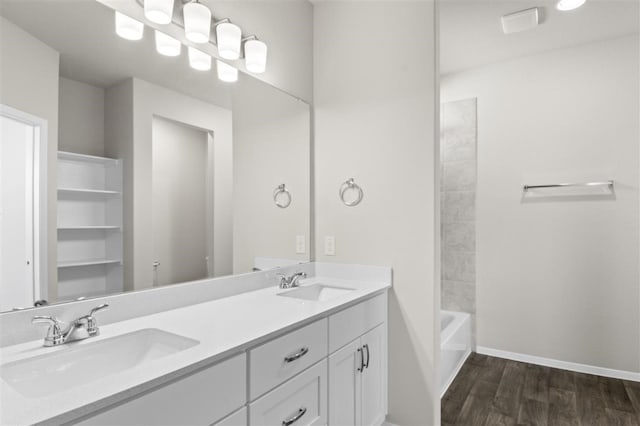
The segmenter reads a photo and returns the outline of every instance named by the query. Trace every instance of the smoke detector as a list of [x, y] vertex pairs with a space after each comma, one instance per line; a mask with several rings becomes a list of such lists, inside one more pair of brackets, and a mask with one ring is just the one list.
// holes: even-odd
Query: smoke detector
[[524, 10], [505, 15], [501, 17], [503, 32], [507, 34], [520, 32], [532, 29], [539, 25], [539, 9], [536, 7]]

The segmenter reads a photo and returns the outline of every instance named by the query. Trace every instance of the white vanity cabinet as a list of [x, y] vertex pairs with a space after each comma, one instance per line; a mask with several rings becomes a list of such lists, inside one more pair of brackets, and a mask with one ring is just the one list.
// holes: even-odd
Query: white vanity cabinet
[[134, 398], [81, 421], [82, 425], [173, 425], [260, 426], [278, 425], [293, 426], [325, 425], [334, 426], [375, 426], [383, 424], [387, 411], [387, 294], [383, 293], [322, 318], [248, 349], [243, 353]]

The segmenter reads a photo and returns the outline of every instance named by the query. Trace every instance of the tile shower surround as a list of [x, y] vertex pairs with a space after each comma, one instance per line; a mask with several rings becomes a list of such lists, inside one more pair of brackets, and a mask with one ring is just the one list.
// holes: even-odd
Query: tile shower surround
[[477, 128], [476, 115], [477, 102], [476, 98], [444, 103], [441, 107], [441, 166], [442, 170], [441, 193], [442, 243], [442, 294], [441, 309], [471, 313], [472, 332], [475, 341], [475, 311], [476, 307], [475, 274], [476, 257], [475, 222], [476, 187], [477, 175], [476, 170]]

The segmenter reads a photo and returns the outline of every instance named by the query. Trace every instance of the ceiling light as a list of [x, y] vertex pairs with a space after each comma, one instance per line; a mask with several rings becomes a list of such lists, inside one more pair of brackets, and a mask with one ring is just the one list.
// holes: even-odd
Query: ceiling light
[[170, 23], [172, 19], [173, 11], [174, 0], [144, 0], [144, 13], [146, 18], [150, 21], [159, 24], [166, 24]]
[[171, 57], [180, 55], [182, 45], [180, 41], [162, 32], [155, 30], [155, 41], [156, 49], [158, 53], [166, 56], [171, 56]]
[[194, 43], [206, 43], [210, 40], [211, 18], [211, 11], [204, 5], [196, 2], [192, 2], [185, 5], [183, 9], [184, 17], [185, 36], [190, 41]]
[[240, 56], [240, 52], [242, 33], [240, 27], [230, 22], [223, 22], [216, 25], [216, 35], [217, 39], [218, 53], [222, 58], [232, 60], [238, 59]]
[[217, 73], [218, 77], [221, 81], [228, 82], [233, 82], [237, 81], [238, 77], [238, 70], [235, 68], [217, 59]]
[[586, 1], [587, 0], [559, 0], [556, 5], [556, 8], [561, 11], [568, 11], [573, 10], [583, 5]]
[[192, 47], [188, 47], [188, 54], [190, 66], [195, 69], [201, 71], [207, 71], [211, 69], [211, 56], [199, 50]]
[[266, 70], [267, 45], [261, 41], [256, 39], [246, 40], [244, 44], [245, 60], [245, 64], [248, 71], [252, 73], [262, 73]]
[[139, 40], [143, 37], [144, 28], [144, 24], [128, 16], [116, 11], [115, 16], [116, 34], [125, 39], [134, 41]]

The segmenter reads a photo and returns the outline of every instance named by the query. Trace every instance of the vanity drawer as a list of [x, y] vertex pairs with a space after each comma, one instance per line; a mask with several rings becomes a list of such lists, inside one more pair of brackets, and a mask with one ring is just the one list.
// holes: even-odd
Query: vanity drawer
[[385, 293], [346, 309], [329, 317], [329, 354], [333, 352], [387, 320], [387, 294]]
[[325, 359], [272, 391], [249, 405], [250, 425], [264, 425], [268, 426], [289, 424], [293, 426], [318, 425], [327, 425], [327, 363]]
[[103, 425], [107, 426], [126, 425], [210, 425], [246, 404], [246, 355], [243, 353], [168, 384], [125, 402], [79, 423], [83, 425]]
[[253, 400], [288, 379], [327, 356], [328, 326], [325, 318], [252, 349], [249, 353], [250, 376], [250, 400]]
[[240, 410], [217, 422], [213, 426], [247, 426], [247, 408], [245, 407]]

